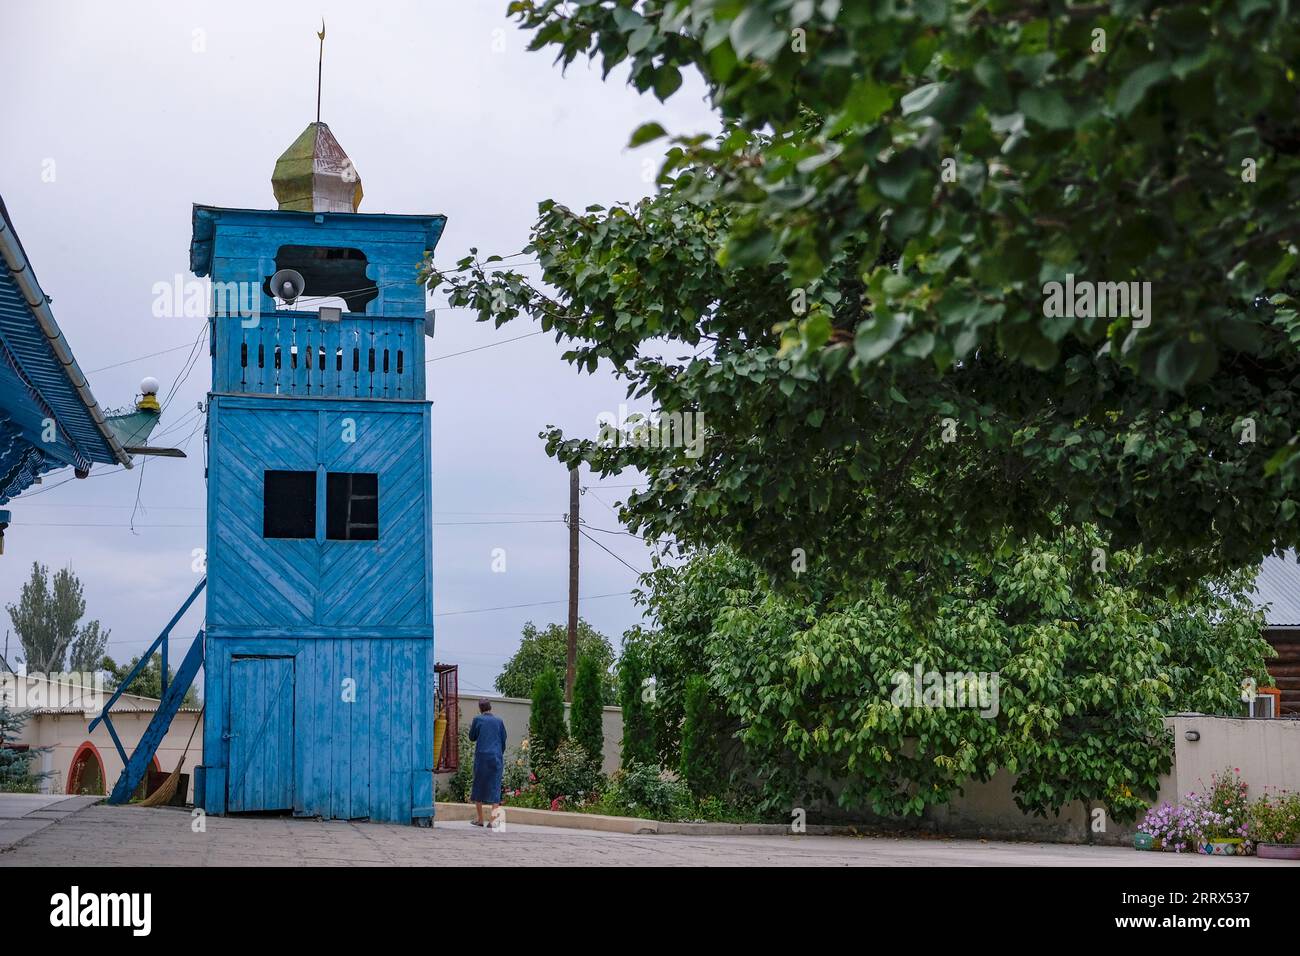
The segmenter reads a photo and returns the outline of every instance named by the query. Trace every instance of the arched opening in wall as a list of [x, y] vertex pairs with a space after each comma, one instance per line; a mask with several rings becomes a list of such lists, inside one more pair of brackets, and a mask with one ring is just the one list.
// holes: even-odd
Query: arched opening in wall
[[140, 800], [148, 796], [151, 773], [161, 773], [161, 767], [156, 754], [151, 757], [150, 766], [132, 794], [132, 800]]
[[[302, 295], [292, 304], [296, 311], [317, 311], [326, 306], [343, 307], [347, 312], [360, 313], [365, 311], [367, 304], [378, 297], [378, 289], [375, 280], [367, 276], [368, 261], [363, 251], [354, 248], [287, 245], [279, 247], [273, 270], [291, 269], [303, 275], [304, 285]], [[269, 297], [277, 298], [270, 288], [270, 275], [264, 277], [263, 290]]]
[[90, 741], [84, 741], [73, 756], [67, 777], [66, 793], [72, 795], [82, 794], [95, 795], [106, 795], [104, 766], [96, 747]]

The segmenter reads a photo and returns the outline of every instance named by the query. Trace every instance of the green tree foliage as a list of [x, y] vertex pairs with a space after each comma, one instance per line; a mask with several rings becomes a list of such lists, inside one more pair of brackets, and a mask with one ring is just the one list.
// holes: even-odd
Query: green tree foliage
[[[644, 600], [662, 626], [635, 635], [636, 654], [660, 675], [664, 702], [701, 673], [725, 711], [726, 735], [742, 742], [749, 772], [764, 782], [768, 808], [804, 805], [837, 781], [841, 805], [889, 814], [916, 814], [951, 797], [968, 780], [985, 780], [1001, 768], [1016, 774], [1015, 798], [1024, 811], [1046, 815], [1077, 799], [1103, 804], [1112, 819], [1128, 820], [1154, 797], [1159, 776], [1170, 767], [1172, 748], [1161, 717], [1180, 710], [1236, 714], [1240, 678], [1251, 675], [1266, 683], [1262, 618], [1247, 598], [1250, 576], [1240, 574], [1183, 598], [1162, 595], [1151, 583], [1151, 560], [1130, 553], [1111, 554], [1104, 571], [1078, 559], [1099, 539], [1083, 532], [1069, 532], [956, 571], [933, 610], [924, 613], [878, 584], [850, 595], [813, 581], [811, 602], [772, 590], [763, 572], [724, 549], [652, 573]], [[913, 706], [895, 694], [919, 664], [922, 671], [998, 674], [996, 707]], [[655, 724], [660, 735], [676, 735], [679, 722], [670, 717]]]
[[[124, 692], [154, 699], [162, 699], [161, 661], [161, 654], [155, 653]], [[120, 687], [140, 661], [140, 656], [135, 656], [126, 665], [119, 665], [110, 657], [103, 657], [102, 668], [106, 671], [107, 681], [110, 690], [115, 690]], [[182, 700], [182, 707], [197, 707], [201, 703], [196, 687], [192, 684], [187, 690]], [[175, 678], [175, 669], [168, 666], [169, 683]]]
[[28, 673], [50, 674], [68, 670], [70, 656], [72, 670], [95, 670], [106, 646], [110, 632], [96, 620], [80, 625], [86, 606], [81, 582], [69, 567], [56, 571], [51, 580], [47, 566], [33, 562], [31, 577], [23, 586], [18, 603], [6, 605], [15, 630], [21, 642]]
[[[547, 432], [549, 452], [604, 476], [638, 466], [649, 486], [629, 496], [623, 513], [633, 530], [699, 547], [727, 543], [771, 573], [789, 577], [795, 548], [848, 588], [890, 573], [898, 586], [943, 573], [954, 547], [970, 559], [1052, 532], [1056, 521], [1100, 527], [1106, 548], [1179, 551], [1160, 571], [1185, 583], [1254, 563], [1271, 550], [1300, 543], [1295, 487], [1300, 474], [1299, 318], [1291, 295], [1300, 239], [1300, 114], [1292, 68], [1300, 59], [1300, 22], [1281, 0], [1021, 4], [951, 0], [909, 4], [841, 3], [836, 0], [569, 2], [547, 0], [511, 6], [538, 49], [553, 46], [563, 64], [585, 55], [628, 69], [634, 87], [665, 100], [695, 70], [722, 116], [718, 135], [678, 135], [669, 148], [656, 196], [634, 205], [576, 211], [545, 201], [530, 243], [543, 281], [468, 258], [430, 283], [498, 325], [524, 312], [569, 341], [568, 361], [591, 372], [603, 361], [665, 415], [702, 413], [707, 437], [698, 459], [677, 444], [604, 446], [591, 436]], [[1153, 302], [1143, 318], [1047, 310], [1044, 287], [1069, 275], [1092, 282], [1149, 282]], [[632, 136], [637, 145], [664, 132], [650, 124]]]
[[110, 633], [108, 629], [102, 628], [98, 620], [92, 620], [82, 627], [72, 645], [69, 656], [69, 670], [83, 673], [92, 672], [101, 668], [105, 657]]
[[[535, 679], [546, 666], [554, 667], [562, 675], [567, 668], [567, 629], [565, 625], [553, 623], [540, 630], [530, 621], [524, 625], [519, 648], [507, 663], [495, 681], [497, 690], [506, 697], [526, 698], [530, 695]], [[590, 656], [597, 662], [600, 678], [602, 704], [614, 704], [617, 697], [616, 685], [612, 672], [614, 653], [610, 640], [595, 629], [583, 619], [579, 618], [577, 628], [577, 650], [579, 657]]]
[[708, 680], [701, 675], [692, 675], [686, 680], [684, 705], [685, 717], [681, 727], [681, 755], [679, 773], [695, 798], [700, 799], [719, 794], [723, 788], [721, 751], [719, 738], [720, 728]]
[[557, 670], [548, 665], [543, 668], [534, 681], [531, 691], [531, 704], [529, 728], [529, 756], [534, 768], [542, 768], [553, 760], [561, 742], [566, 738], [563, 692]]
[[604, 672], [598, 659], [591, 655], [581, 655], [578, 660], [574, 685], [570, 717], [570, 730], [573, 740], [586, 750], [594, 766], [600, 767], [603, 760], [603, 716], [602, 679]]
[[36, 748], [20, 751], [13, 747], [27, 719], [26, 715], [13, 710], [0, 700], [0, 793], [11, 792], [36, 792], [42, 779], [49, 775], [33, 771], [31, 764], [35, 757], [49, 748]]
[[625, 769], [637, 764], [658, 767], [658, 759], [655, 745], [654, 708], [650, 699], [650, 688], [646, 683], [650, 675], [641, 646], [635, 643], [625, 646], [618, 665], [619, 695], [623, 724], [621, 747], [621, 764]]

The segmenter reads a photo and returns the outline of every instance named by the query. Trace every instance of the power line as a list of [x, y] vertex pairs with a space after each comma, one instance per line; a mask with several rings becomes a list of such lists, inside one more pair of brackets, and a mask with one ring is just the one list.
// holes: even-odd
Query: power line
[[[467, 610], [435, 613], [434, 617], [444, 617], [511, 609], [516, 609], [568, 603], [567, 599], [545, 601]], [[617, 592], [578, 598], [583, 601], [617, 597], [630, 596], [633, 592]]]
[[113, 369], [147, 359], [186, 349], [192, 348], [192, 344], [183, 344], [174, 347], [124, 360], [116, 363], [87, 371], [83, 374], [89, 375]]
[[[497, 516], [553, 517], [560, 520], [553, 512], [545, 512], [527, 511], [523, 512], [505, 511], [456, 511], [435, 509], [435, 514], [447, 515]], [[104, 509], [131, 509], [131, 505], [52, 503], [50, 504], [34, 504], [30, 507], [106, 510]], [[181, 510], [202, 511], [206, 510], [205, 506], [169, 506], [153, 505], [154, 510]]]
[[584, 524], [583, 527], [587, 530], [609, 534], [629, 536], [648, 544], [661, 544], [661, 539], [648, 539], [629, 531], [599, 528]]
[[587, 532], [583, 527], [579, 526], [577, 530], [589, 540], [600, 548], [639, 576], [649, 573], [635, 567], [625, 560]]
[[210, 324], [204, 323], [192, 347], [191, 353], [170, 388], [167, 399], [163, 402], [161, 411], [165, 411], [175, 398], [179, 388], [188, 378], [202, 353], [198, 346], [207, 338]]
[[[202, 523], [134, 524], [79, 522], [35, 522], [19, 521], [10, 523], [13, 527], [70, 527], [89, 528], [94, 527], [113, 528], [201, 528], [207, 525]], [[564, 523], [561, 518], [547, 519], [488, 521], [433, 521], [432, 525], [436, 527], [466, 526], [514, 525], [553, 523]]]
[[536, 335], [543, 334], [544, 330], [539, 330], [528, 333], [507, 339], [460, 351], [427, 359], [425, 364], [430, 364], [434, 362], [475, 352], [500, 345], [506, 344]]
[[[559, 604], [567, 604], [567, 599], [524, 603], [456, 611], [438, 612], [434, 614], [434, 618], [493, 612], [503, 610], [521, 609]], [[610, 593], [580, 597], [579, 601], [586, 601], [631, 596], [633, 591]], [[156, 638], [135, 639], [120, 641], [110, 639], [110, 644], [120, 646], [152, 643]]]
[[[150, 358], [172, 353], [185, 349], [193, 349], [193, 343], [180, 345], [159, 351], [130, 358], [105, 366], [84, 372], [88, 375], [120, 367]], [[426, 364], [454, 356], [502, 344], [529, 336], [525, 335], [465, 351], [426, 360]], [[452, 306], [446, 306], [440, 311], [477, 311], [466, 307]], [[542, 334], [542, 330], [527, 334], [530, 335]], [[331, 298], [335, 296], [325, 297], [323, 296], [319, 298]], [[355, 292], [364, 290], [351, 290]]]
[[[80, 480], [74, 476], [64, 479], [51, 486], [19, 496], [24, 500], [32, 498], [51, 491], [63, 485], [75, 480]], [[87, 478], [96, 477], [125, 470], [125, 466], [120, 466], [115, 468], [111, 468], [106, 471], [92, 472], [87, 475]]]

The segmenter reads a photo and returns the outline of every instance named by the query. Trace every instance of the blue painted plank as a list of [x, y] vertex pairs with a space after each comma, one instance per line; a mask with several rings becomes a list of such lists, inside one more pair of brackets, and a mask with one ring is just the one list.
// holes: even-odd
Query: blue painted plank
[[351, 772], [351, 752], [350, 713], [356, 706], [354, 685], [350, 702], [344, 700], [344, 681], [351, 680], [355, 685], [355, 677], [351, 665], [350, 641], [341, 639], [328, 642], [334, 666], [335, 682], [330, 713], [330, 739], [332, 771], [330, 786], [332, 800], [332, 817], [339, 819], [352, 819], [350, 782]]
[[139, 743], [126, 764], [109, 799], [109, 803], [123, 803], [127, 801], [143, 779], [146, 772], [152, 765], [153, 758], [183, 700], [184, 695], [192, 683], [203, 660], [204, 651], [202, 630], [192, 642], [176, 673], [176, 677], [164, 694]]
[[231, 811], [289, 810], [293, 808], [294, 659], [289, 657], [251, 657], [234, 659], [231, 666], [231, 750], [228, 806]]
[[372, 732], [377, 743], [377, 758], [371, 766], [372, 792], [372, 817], [384, 821], [392, 821], [391, 773], [392, 769], [391, 743], [396, 732], [392, 718], [391, 697], [391, 679], [394, 642], [376, 642], [372, 655], [372, 682], [375, 689], [372, 713]]

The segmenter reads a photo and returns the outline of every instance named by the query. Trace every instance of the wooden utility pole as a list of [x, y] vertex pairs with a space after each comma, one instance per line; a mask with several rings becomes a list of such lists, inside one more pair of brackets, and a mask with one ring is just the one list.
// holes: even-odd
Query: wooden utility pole
[[568, 516], [569, 534], [569, 584], [568, 607], [567, 653], [565, 684], [565, 699], [571, 702], [576, 669], [579, 577], [579, 502], [580, 494], [578, 470], [576, 465], [570, 469], [570, 507]]

